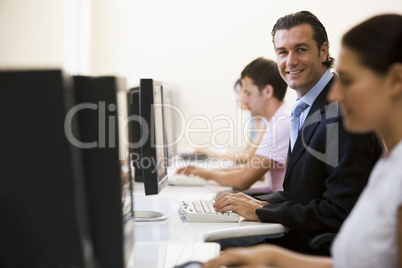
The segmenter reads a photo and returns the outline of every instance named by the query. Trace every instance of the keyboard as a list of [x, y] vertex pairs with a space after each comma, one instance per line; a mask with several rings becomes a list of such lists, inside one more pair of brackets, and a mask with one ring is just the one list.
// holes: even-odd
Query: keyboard
[[240, 218], [238, 214], [231, 212], [226, 212], [222, 213], [216, 212], [213, 206], [215, 200], [198, 200], [196, 201], [183, 201], [180, 206], [179, 213], [185, 217], [187, 222], [238, 222]]
[[183, 160], [192, 161], [204, 161], [208, 158], [207, 157], [205, 154], [201, 153], [182, 153], [179, 155]]
[[179, 186], [205, 186], [206, 184], [206, 180], [198, 176], [194, 175], [178, 174], [174, 174], [168, 178], [168, 181], [170, 185]]

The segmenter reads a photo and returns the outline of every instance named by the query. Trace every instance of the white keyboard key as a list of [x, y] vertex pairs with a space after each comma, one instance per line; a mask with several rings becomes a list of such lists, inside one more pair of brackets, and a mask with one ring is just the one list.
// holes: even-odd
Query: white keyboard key
[[[211, 212], [211, 210], [205, 200], [203, 200], [200, 202], [205, 213], [210, 214], [211, 214], [213, 210]], [[203, 212], [198, 212], [201, 213]]]
[[214, 200], [197, 200], [195, 201], [183, 201], [180, 207], [179, 212], [185, 217], [188, 222], [238, 222], [240, 218], [238, 214], [231, 212], [219, 213], [221, 212], [216, 212], [213, 206]]

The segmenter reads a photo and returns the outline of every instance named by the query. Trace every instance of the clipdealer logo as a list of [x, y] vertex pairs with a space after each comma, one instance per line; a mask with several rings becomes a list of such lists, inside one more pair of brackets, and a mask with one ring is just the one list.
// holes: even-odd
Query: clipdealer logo
[[[108, 112], [115, 112], [117, 106], [109, 103], [108, 107], [104, 101], [97, 104], [93, 103], [85, 103], [79, 104], [70, 109], [67, 114], [65, 119], [64, 126], [66, 136], [70, 143], [75, 146], [82, 149], [101, 148], [113, 148], [117, 147], [116, 140], [117, 119], [122, 121], [126, 129], [130, 122], [135, 121], [141, 125], [141, 138], [137, 141], [128, 141], [125, 136], [124, 143], [128, 148], [139, 148], [145, 143], [154, 129], [149, 128], [154, 126], [147, 123], [145, 119], [137, 115], [133, 115], [126, 118], [125, 116], [107, 115]], [[322, 111], [318, 110], [307, 118], [300, 132], [304, 148], [313, 156], [326, 164], [336, 167], [339, 163], [339, 136], [338, 132], [339, 128], [339, 123], [327, 123], [326, 130], [326, 149], [324, 153], [309, 147], [304, 138], [305, 133], [305, 129], [314, 124], [322, 121]], [[222, 133], [222, 129], [212, 131], [212, 126], [210, 120], [205, 116], [197, 115], [186, 119], [183, 112], [176, 106], [169, 104], [157, 104], [155, 108], [171, 109], [177, 113], [180, 133], [177, 137], [166, 146], [176, 145], [184, 138], [194, 148], [204, 148], [205, 144], [195, 144], [190, 137], [190, 133], [199, 133], [212, 132], [211, 139]], [[74, 116], [80, 111], [86, 109], [92, 110], [98, 112], [99, 129], [98, 130], [98, 139], [90, 142], [82, 142], [75, 137], [72, 130], [72, 124]], [[338, 103], [334, 102], [326, 106], [324, 115], [326, 119], [335, 118], [339, 116], [338, 111]], [[225, 145], [226, 148], [232, 147], [233, 139], [233, 134], [236, 130], [235, 130], [233, 121], [230, 121], [230, 127], [223, 130], [231, 134], [229, 140]], [[276, 132], [278, 124], [286, 119], [279, 117], [275, 120], [268, 123], [266, 131]], [[193, 128], [192, 124], [195, 120], [199, 120], [210, 123], [208, 128]], [[244, 125], [237, 125], [243, 135], [248, 136], [250, 120], [247, 120]], [[216, 144], [214, 139], [207, 145], [214, 148], [222, 148], [221, 144]], [[220, 120], [234, 120], [227, 116], [223, 117], [222, 115], [212, 119], [213, 121]], [[270, 146], [276, 146], [276, 135], [272, 135], [274, 139], [269, 146], [265, 145], [268, 151]], [[152, 144], [156, 148], [161, 148], [165, 145]], [[237, 121], [241, 121], [241, 114]]]
[[[89, 103], [85, 103], [79, 104], [70, 109], [67, 114], [65, 119], [64, 126], [65, 133], [68, 140], [71, 144], [79, 148], [85, 149], [98, 148], [106, 148], [106, 120], [107, 110], [108, 110], [113, 113], [116, 109], [116, 105], [110, 103], [107, 108], [105, 102], [99, 102], [99, 104]], [[79, 141], [74, 135], [72, 129], [72, 124], [74, 116], [80, 111], [85, 109], [98, 110], [98, 121], [99, 125], [98, 132], [98, 141], [85, 142]], [[117, 122], [116, 121], [116, 116], [108, 116], [108, 123], [109, 127], [108, 132], [108, 142], [107, 146], [110, 148], [114, 148], [117, 146], [116, 141], [116, 132], [115, 130]]]

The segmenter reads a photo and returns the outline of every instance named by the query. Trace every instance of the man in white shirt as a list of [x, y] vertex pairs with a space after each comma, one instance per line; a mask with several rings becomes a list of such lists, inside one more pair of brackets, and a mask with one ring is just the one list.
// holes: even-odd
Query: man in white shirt
[[223, 186], [230, 186], [237, 190], [244, 190], [249, 188], [265, 174], [269, 187], [268, 191], [275, 192], [281, 190], [286, 169], [286, 164], [289, 141], [289, 124], [291, 108], [283, 100], [286, 92], [287, 86], [280, 76], [276, 62], [262, 58], [258, 58], [245, 67], [241, 74], [241, 78], [245, 95], [244, 100], [253, 117], [259, 116], [266, 120], [266, 129], [258, 146], [247, 162], [241, 168], [215, 170], [199, 168], [192, 166], [185, 167], [178, 170], [178, 173], [193, 174], [200, 176], [207, 180], [213, 180]]

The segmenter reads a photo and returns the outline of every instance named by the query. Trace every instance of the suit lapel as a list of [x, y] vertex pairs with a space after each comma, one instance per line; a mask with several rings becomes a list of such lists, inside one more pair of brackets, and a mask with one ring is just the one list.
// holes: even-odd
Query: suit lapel
[[292, 152], [290, 152], [290, 146], [289, 146], [287, 166], [285, 177], [285, 181], [289, 177], [294, 166], [300, 158], [306, 149], [305, 146], [307, 146], [310, 140], [313, 135], [316, 128], [320, 125], [321, 121], [321, 115], [325, 110], [325, 106], [328, 104], [327, 97], [328, 92], [334, 79], [333, 77], [321, 92], [314, 102], [305, 121], [303, 125], [296, 141]]

